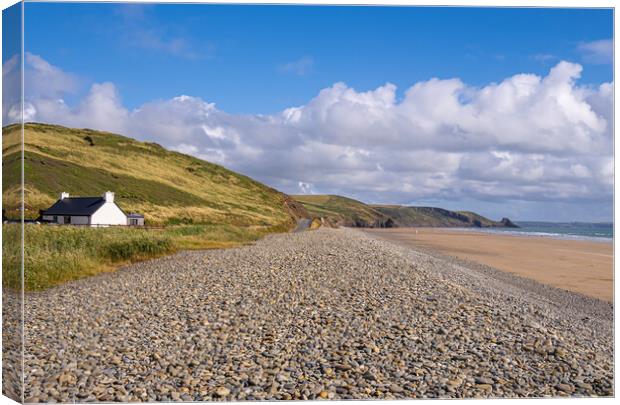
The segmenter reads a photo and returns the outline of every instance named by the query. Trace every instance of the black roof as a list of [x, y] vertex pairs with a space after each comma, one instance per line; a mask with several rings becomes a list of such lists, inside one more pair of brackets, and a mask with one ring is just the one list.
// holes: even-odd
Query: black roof
[[59, 200], [48, 209], [42, 212], [43, 215], [81, 215], [86, 216], [94, 214], [105, 202], [105, 199], [101, 197], [70, 197]]

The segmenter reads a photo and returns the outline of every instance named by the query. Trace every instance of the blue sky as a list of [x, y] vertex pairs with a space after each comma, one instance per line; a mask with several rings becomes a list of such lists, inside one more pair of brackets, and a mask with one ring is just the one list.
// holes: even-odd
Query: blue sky
[[[519, 72], [543, 74], [560, 59], [580, 62], [584, 59], [578, 44], [612, 37], [612, 14], [610, 10], [465, 8], [256, 6], [64, 4], [26, 3], [26, 49], [69, 71], [80, 74], [92, 81], [112, 81], [117, 85], [126, 105], [132, 108], [152, 99], [173, 97], [180, 94], [191, 94], [215, 102], [223, 110], [233, 113], [272, 113], [291, 106], [305, 103], [321, 89], [341, 80], [358, 90], [371, 89], [390, 81], [403, 89], [420, 80], [457, 77], [474, 86], [496, 81]], [[593, 64], [583, 73], [582, 82], [599, 83], [612, 80], [611, 65]]]
[[3, 11], [2, 42], [3, 50], [3, 63], [12, 56], [20, 52], [21, 52], [21, 5], [18, 3], [4, 10]]
[[[608, 9], [252, 6], [214, 5], [150, 5], [26, 3], [25, 50], [25, 119], [106, 130], [149, 141], [226, 166], [290, 194], [301, 193], [341, 194], [367, 202], [425, 205], [476, 211], [493, 218], [563, 221], [611, 221], [613, 210], [613, 13]], [[3, 55], [3, 76], [8, 84], [18, 65], [8, 52]], [[15, 110], [5, 101], [3, 122], [15, 120]]]

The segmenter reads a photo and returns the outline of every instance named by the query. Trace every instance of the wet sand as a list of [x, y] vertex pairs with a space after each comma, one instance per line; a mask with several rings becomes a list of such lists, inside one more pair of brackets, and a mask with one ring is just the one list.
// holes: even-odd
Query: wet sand
[[397, 229], [365, 229], [368, 233], [406, 245], [437, 250], [445, 254], [486, 265], [543, 283], [610, 302], [613, 302], [613, 243], [553, 239], [549, 238], [490, 234], [472, 231], [456, 231], [432, 228], [399, 228]]

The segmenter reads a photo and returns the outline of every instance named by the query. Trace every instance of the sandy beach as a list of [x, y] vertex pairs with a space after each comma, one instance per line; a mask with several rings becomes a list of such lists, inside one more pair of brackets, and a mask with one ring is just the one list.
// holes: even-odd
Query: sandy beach
[[371, 234], [406, 245], [437, 250], [445, 254], [486, 265], [546, 284], [610, 302], [613, 302], [613, 247], [612, 243], [553, 239], [549, 238], [491, 234], [472, 231], [457, 231], [433, 228], [399, 228], [397, 229], [378, 229], [366, 230]]

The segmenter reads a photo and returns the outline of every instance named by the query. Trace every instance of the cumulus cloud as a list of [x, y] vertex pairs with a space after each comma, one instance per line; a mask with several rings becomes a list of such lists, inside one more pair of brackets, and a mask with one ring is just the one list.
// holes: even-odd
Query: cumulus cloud
[[[125, 108], [114, 85], [110, 83], [93, 84], [88, 94], [75, 106], [67, 106], [60, 97], [62, 92], [55, 85], [47, 89], [42, 86], [26, 100], [33, 120], [119, 132], [140, 139], [158, 142], [170, 148], [227, 166], [290, 193], [338, 193], [377, 203], [412, 203], [431, 200], [455, 200], [543, 202], [611, 202], [613, 190], [612, 113], [613, 83], [605, 83], [595, 87], [577, 84], [583, 69], [580, 65], [563, 61], [551, 68], [547, 75], [520, 74], [480, 87], [471, 87], [457, 78], [443, 79], [434, 78], [413, 84], [398, 98], [395, 85], [388, 83], [372, 90], [359, 91], [340, 82], [324, 89], [304, 105], [289, 108], [271, 115], [230, 115], [202, 98], [184, 95], [167, 100], [152, 101], [132, 110]], [[60, 72], [32, 57], [27, 75], [47, 71]]]
[[578, 45], [578, 49], [581, 53], [585, 62], [597, 64], [605, 64], [612, 63], [613, 57], [613, 39], [604, 39], [588, 42], [583, 42]]
[[301, 180], [298, 184], [299, 189], [302, 194], [314, 194], [313, 187], [313, 185], [309, 183], [301, 182]]
[[10, 123], [20, 121], [22, 116], [21, 105], [21, 78], [20, 74], [21, 62], [19, 55], [14, 55], [8, 59], [3, 63], [2, 70], [2, 125], [4, 126]]
[[78, 78], [74, 75], [64, 72], [59, 68], [51, 64], [39, 56], [26, 52], [24, 65], [26, 70], [25, 74], [27, 78], [24, 89], [26, 97], [30, 98], [34, 98], [43, 96], [48, 97], [60, 97], [64, 94], [74, 94], [78, 89]]

